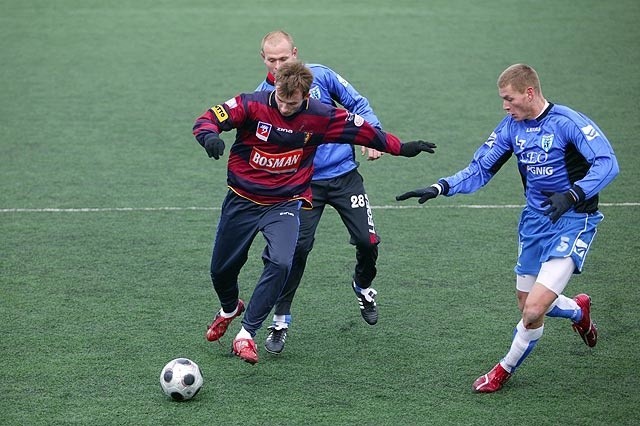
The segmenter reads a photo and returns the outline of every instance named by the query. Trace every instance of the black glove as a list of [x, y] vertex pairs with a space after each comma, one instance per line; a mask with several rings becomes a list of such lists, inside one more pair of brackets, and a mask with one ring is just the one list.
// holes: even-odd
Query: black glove
[[406, 157], [413, 157], [424, 151], [429, 153], [433, 153], [436, 146], [434, 143], [433, 143], [420, 140], [416, 141], [408, 142], [402, 144], [401, 146], [399, 155]]
[[441, 194], [443, 189], [441, 184], [437, 183], [428, 187], [407, 192], [403, 194], [396, 196], [396, 200], [399, 201], [405, 200], [409, 198], [416, 197], [420, 197], [418, 201], [421, 204], [425, 203], [427, 200], [432, 199], [436, 197]]
[[556, 223], [559, 218], [570, 209], [579, 201], [584, 198], [584, 193], [581, 188], [580, 188], [575, 185], [568, 191], [563, 193], [546, 191], [542, 191], [542, 194], [549, 198], [542, 202], [541, 207], [549, 206], [544, 212], [545, 215], [549, 217], [552, 223]]
[[204, 148], [208, 154], [209, 158], [213, 158], [217, 160], [223, 155], [225, 146], [224, 142], [218, 135], [214, 133], [209, 133], [206, 137], [204, 141]]

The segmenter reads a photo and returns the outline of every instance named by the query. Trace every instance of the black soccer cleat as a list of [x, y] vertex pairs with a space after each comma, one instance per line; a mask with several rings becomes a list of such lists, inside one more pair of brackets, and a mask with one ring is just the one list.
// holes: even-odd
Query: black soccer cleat
[[377, 324], [378, 317], [377, 306], [375, 300], [377, 293], [377, 291], [371, 287], [358, 291], [355, 282], [352, 282], [352, 287], [355, 293], [360, 307], [360, 311], [363, 318], [368, 324], [373, 325]]
[[266, 351], [272, 354], [279, 354], [283, 351], [287, 334], [288, 328], [282, 328], [278, 329], [274, 326], [271, 326], [268, 328], [269, 332], [265, 342], [265, 347]]

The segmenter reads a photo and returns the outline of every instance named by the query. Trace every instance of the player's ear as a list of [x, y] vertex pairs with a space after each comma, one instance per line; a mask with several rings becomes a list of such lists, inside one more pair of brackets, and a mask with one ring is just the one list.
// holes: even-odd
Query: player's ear
[[529, 101], [533, 100], [535, 93], [535, 89], [532, 87], [527, 87], [526, 91], [527, 97], [527, 98]]
[[292, 54], [293, 58], [297, 58], [297, 55], [298, 51], [297, 47], [294, 46], [292, 50]]

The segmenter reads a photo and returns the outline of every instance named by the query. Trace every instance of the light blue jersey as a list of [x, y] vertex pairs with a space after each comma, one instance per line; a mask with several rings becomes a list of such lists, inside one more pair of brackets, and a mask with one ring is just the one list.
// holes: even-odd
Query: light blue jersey
[[[358, 93], [348, 82], [332, 69], [320, 64], [307, 64], [308, 68], [312, 71], [314, 78], [310, 91], [310, 96], [326, 104], [335, 106], [340, 105], [348, 110], [361, 116], [375, 127], [381, 128], [381, 124], [372, 109], [367, 99]], [[326, 144], [318, 147], [314, 160], [314, 172], [312, 180], [321, 180], [334, 178], [345, 174], [358, 167], [355, 157], [353, 146], [342, 144]], [[273, 77], [270, 73], [265, 80], [257, 87], [255, 91], [274, 90], [274, 82]]]
[[592, 213], [598, 210], [598, 193], [618, 175], [619, 169], [616, 157], [607, 138], [594, 122], [584, 115], [565, 106], [550, 104], [541, 116], [533, 120], [516, 121], [510, 116], [505, 117], [494, 130], [486, 141], [475, 153], [469, 166], [455, 174], [440, 180], [444, 188], [443, 194], [449, 196], [460, 193], [472, 193], [486, 184], [513, 154], [517, 159], [519, 172], [522, 178], [527, 206], [539, 212], [543, 211], [541, 204], [547, 197], [542, 192], [566, 192], [575, 184], [584, 192], [584, 200], [575, 205], [566, 215], [577, 213]]

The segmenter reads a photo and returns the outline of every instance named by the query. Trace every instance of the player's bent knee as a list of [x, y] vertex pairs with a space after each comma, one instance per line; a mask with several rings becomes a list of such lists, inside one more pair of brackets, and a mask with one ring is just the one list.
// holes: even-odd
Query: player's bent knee
[[277, 270], [280, 272], [287, 273], [290, 271], [292, 263], [290, 258], [284, 257], [281, 258], [279, 257], [269, 259], [269, 267], [273, 270]]
[[543, 320], [546, 312], [546, 307], [542, 304], [525, 304], [522, 313], [523, 321], [526, 326], [530, 324], [537, 324]]

